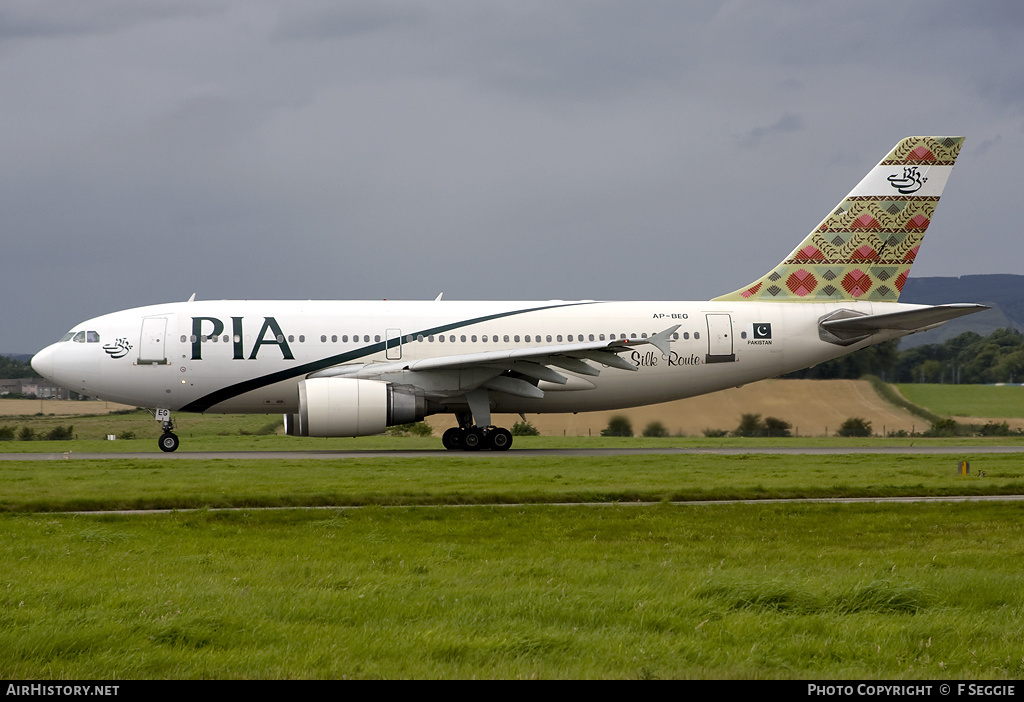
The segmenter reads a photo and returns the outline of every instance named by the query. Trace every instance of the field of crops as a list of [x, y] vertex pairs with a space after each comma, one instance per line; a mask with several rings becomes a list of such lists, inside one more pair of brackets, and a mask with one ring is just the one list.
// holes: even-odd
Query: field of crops
[[937, 414], [945, 416], [987, 419], [1004, 419], [1011, 418], [1024, 419], [1024, 386], [956, 385], [926, 384], [901, 384], [896, 387], [902, 395], [915, 404], [925, 407]]

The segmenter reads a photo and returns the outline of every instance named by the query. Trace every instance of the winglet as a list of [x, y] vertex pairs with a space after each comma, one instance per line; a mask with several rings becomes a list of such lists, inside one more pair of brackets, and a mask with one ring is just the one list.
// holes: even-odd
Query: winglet
[[681, 325], [675, 325], [648, 338], [647, 341], [657, 347], [663, 355], [669, 355], [672, 336]]

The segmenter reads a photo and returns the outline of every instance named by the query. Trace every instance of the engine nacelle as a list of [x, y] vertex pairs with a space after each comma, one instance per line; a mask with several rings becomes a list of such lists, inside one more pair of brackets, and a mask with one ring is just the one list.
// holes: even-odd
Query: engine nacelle
[[299, 413], [285, 415], [285, 432], [294, 436], [335, 437], [365, 436], [382, 433], [387, 426], [421, 421], [426, 413], [426, 402], [423, 397], [381, 381], [345, 378], [315, 378], [299, 381]]

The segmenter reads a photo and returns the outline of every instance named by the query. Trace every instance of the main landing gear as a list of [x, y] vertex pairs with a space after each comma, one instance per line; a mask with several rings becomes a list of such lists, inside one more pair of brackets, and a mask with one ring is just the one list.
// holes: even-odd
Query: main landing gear
[[475, 451], [480, 450], [507, 451], [512, 445], [512, 435], [510, 431], [504, 428], [491, 426], [485, 428], [474, 426], [468, 427], [454, 427], [445, 431], [442, 436], [442, 442], [444, 447], [449, 450], [456, 450]]

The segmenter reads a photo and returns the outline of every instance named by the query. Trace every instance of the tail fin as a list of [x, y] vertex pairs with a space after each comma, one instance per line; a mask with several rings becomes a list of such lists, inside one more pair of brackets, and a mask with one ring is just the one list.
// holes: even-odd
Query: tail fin
[[813, 302], [842, 300], [897, 301], [965, 137], [909, 137], [904, 139], [876, 166], [787, 258], [759, 280], [732, 293], [715, 298], [719, 301], [742, 300]]

